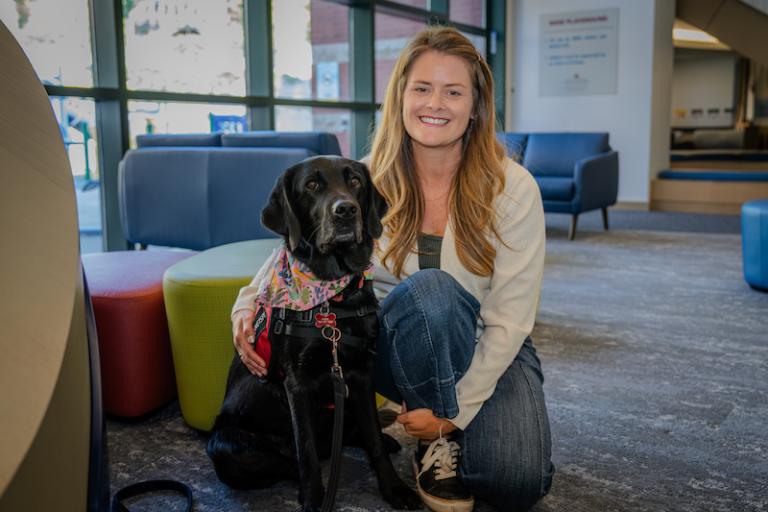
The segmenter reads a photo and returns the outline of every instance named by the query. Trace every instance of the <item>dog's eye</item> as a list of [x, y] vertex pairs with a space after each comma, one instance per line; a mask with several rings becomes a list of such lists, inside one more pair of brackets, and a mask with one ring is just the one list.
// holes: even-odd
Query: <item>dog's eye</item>
[[315, 190], [317, 189], [319, 185], [317, 181], [312, 179], [310, 180], [309, 180], [305, 183], [305, 187], [310, 190]]
[[357, 188], [361, 186], [362, 184], [360, 179], [356, 177], [352, 177], [350, 180], [350, 186], [354, 187], [352, 188]]

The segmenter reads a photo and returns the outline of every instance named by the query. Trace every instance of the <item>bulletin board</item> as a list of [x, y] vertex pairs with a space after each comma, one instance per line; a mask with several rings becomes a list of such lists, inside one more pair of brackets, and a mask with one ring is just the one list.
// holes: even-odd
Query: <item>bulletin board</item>
[[617, 93], [618, 32], [619, 8], [605, 9], [540, 15], [540, 26], [539, 92], [541, 96], [566, 96], [612, 94]]

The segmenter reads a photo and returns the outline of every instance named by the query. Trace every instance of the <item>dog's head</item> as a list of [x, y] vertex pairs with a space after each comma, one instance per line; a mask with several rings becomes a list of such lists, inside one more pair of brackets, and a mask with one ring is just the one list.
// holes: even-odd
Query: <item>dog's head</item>
[[360, 162], [340, 157], [320, 156], [307, 159], [291, 167], [278, 179], [267, 205], [261, 213], [261, 222], [268, 228], [285, 237], [289, 249], [300, 258], [304, 255], [298, 247], [309, 245], [321, 255], [330, 256], [336, 253], [347, 254], [357, 249], [365, 249], [369, 258], [374, 239], [382, 235], [381, 218], [386, 211], [386, 202], [373, 185], [367, 167]]

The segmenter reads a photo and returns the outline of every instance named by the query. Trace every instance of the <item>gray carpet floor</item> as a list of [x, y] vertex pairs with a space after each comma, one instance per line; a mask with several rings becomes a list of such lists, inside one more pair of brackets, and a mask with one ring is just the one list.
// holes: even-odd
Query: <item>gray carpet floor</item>
[[[740, 238], [738, 234], [687, 233], [622, 229], [615, 221], [611, 231], [603, 232], [598, 218], [594, 230], [585, 220], [574, 242], [566, 241], [567, 217], [561, 215], [563, 226], [548, 224], [547, 258], [541, 304], [533, 338], [543, 363], [546, 397], [552, 427], [553, 459], [558, 469], [550, 492], [533, 511], [768, 511], [768, 294], [749, 289], [742, 277]], [[234, 492], [218, 482], [204, 453], [205, 436], [186, 427], [175, 403], [138, 422], [107, 421], [112, 489], [146, 478], [177, 478], [193, 486], [197, 511], [297, 510], [296, 484], [285, 482], [263, 491]], [[360, 450], [346, 448], [337, 508], [341, 511], [390, 510], [377, 494], [375, 480]], [[407, 446], [394, 459], [398, 470], [410, 484], [414, 483], [409, 463], [412, 444], [396, 424], [386, 428]], [[132, 510], [180, 510], [174, 497], [161, 495], [132, 502]], [[476, 511], [493, 510], [479, 502]]]
[[[740, 234], [740, 215], [688, 213], [621, 210], [609, 209], [609, 227], [613, 230], [633, 230], [714, 233], [721, 233]], [[603, 231], [602, 214], [598, 209], [580, 215], [578, 220], [577, 234]], [[546, 223], [550, 236], [558, 237], [562, 234], [567, 234], [571, 216], [566, 214], [546, 214]]]

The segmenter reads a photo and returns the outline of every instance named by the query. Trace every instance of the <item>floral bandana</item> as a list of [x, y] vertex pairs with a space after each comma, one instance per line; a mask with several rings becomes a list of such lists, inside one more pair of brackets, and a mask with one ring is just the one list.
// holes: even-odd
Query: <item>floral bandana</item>
[[[349, 284], [354, 276], [350, 274], [335, 280], [322, 280], [317, 278], [308, 267], [287, 250], [284, 241], [273, 253], [259, 272], [261, 277], [257, 295], [255, 300], [257, 304], [278, 308], [282, 308], [300, 311], [306, 311], [331, 299], [343, 291]], [[363, 272], [363, 278], [370, 281], [373, 277], [374, 266], [370, 263]]]

